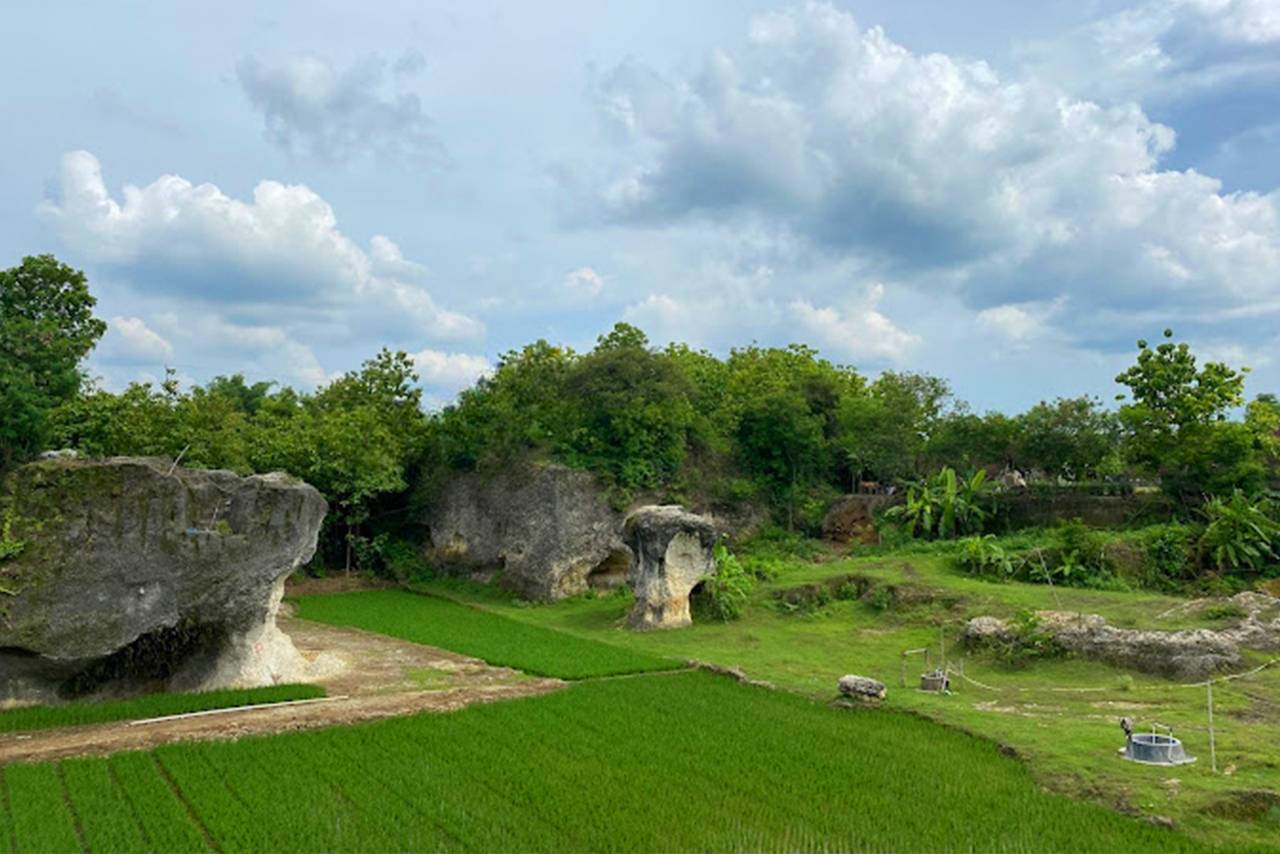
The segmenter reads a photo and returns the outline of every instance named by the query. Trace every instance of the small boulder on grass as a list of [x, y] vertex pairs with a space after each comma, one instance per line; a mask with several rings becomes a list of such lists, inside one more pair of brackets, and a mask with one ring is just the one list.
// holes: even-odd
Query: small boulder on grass
[[856, 699], [865, 700], [881, 700], [885, 698], [887, 692], [886, 687], [882, 682], [866, 677], [855, 675], [845, 675], [838, 680], [838, 689], [842, 695]]

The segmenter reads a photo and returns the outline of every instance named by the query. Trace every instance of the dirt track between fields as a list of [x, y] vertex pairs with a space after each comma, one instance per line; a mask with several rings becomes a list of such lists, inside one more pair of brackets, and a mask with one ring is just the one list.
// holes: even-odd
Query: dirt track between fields
[[321, 702], [229, 710], [211, 714], [145, 723], [124, 721], [40, 731], [0, 734], [0, 765], [16, 762], [46, 761], [78, 756], [98, 756], [185, 741], [226, 739], [350, 724], [428, 711], [448, 712], [476, 703], [506, 700], [546, 693], [565, 686], [560, 680], [533, 677], [446, 651], [359, 630], [285, 618], [279, 624], [305, 656], [314, 660], [324, 655], [332, 668], [331, 674], [317, 680], [331, 698]]

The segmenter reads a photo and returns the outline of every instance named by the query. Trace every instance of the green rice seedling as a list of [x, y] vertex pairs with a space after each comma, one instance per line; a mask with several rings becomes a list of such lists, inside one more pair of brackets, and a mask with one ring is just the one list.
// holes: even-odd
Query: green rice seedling
[[0, 712], [0, 733], [17, 732], [127, 720], [135, 720], [223, 708], [317, 698], [325, 695], [324, 689], [314, 685], [278, 685], [255, 689], [148, 695], [126, 700], [94, 702], [80, 702], [54, 706], [34, 706]]
[[113, 778], [131, 805], [152, 849], [163, 852], [180, 852], [206, 850], [208, 846], [203, 834], [169, 786], [153, 756], [147, 753], [125, 753], [110, 757], [109, 762]]
[[10, 765], [2, 769], [9, 798], [9, 810], [13, 823], [13, 836], [18, 851], [47, 852], [78, 851], [83, 847], [76, 829], [75, 818], [70, 811], [57, 767], [52, 765]]
[[61, 766], [67, 796], [73, 804], [80, 821], [85, 843], [91, 851], [118, 852], [133, 852], [146, 850], [150, 847], [128, 799], [112, 779], [107, 761], [102, 759], [66, 761]]
[[680, 664], [598, 641], [581, 639], [555, 630], [533, 626], [444, 599], [392, 590], [303, 597], [299, 602], [299, 617], [336, 625], [348, 625], [446, 649], [482, 659], [492, 664], [516, 668], [536, 675], [575, 679], [670, 669]]

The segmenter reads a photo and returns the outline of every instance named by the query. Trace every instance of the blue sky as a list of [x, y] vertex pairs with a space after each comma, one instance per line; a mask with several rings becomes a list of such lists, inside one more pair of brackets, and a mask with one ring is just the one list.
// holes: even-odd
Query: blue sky
[[235, 371], [307, 387], [357, 365], [384, 344], [414, 353], [431, 401], [444, 403], [509, 349], [543, 336], [584, 350], [617, 319], [639, 324], [657, 344], [676, 339], [723, 353], [736, 344], [804, 342], [865, 371], [918, 370], [944, 375], [975, 408], [1019, 409], [1042, 398], [1089, 392], [1109, 398], [1136, 340], [1172, 326], [1204, 355], [1252, 366], [1251, 394], [1280, 387], [1280, 0], [1152, 0], [1148, 2], [808, 3], [704, 0], [682, 3], [30, 3], [5, 13], [10, 39], [0, 59], [0, 264], [46, 250], [87, 271], [110, 328], [90, 366], [108, 387], [161, 376], [168, 365], [192, 382]]

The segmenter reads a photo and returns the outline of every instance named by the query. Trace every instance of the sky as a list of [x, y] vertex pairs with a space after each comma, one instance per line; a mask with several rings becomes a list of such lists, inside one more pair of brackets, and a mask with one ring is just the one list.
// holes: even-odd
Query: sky
[[105, 388], [160, 378], [169, 367], [190, 383], [233, 372], [312, 389], [388, 347], [412, 353], [431, 406], [444, 405], [510, 350], [540, 338], [586, 350], [619, 319], [640, 326], [656, 345], [678, 340], [723, 355], [734, 346], [803, 343], [864, 372], [921, 371], [943, 376], [974, 409], [1014, 411], [1062, 395], [1095, 394], [1109, 401], [1138, 341], [1171, 327], [1203, 357], [1251, 367], [1249, 394], [1280, 390], [1280, 0], [1042, 0], [779, 3], [755, 0], [472, 2], [45, 2], [9, 7], [0, 73], [0, 268], [45, 251], [86, 272], [109, 330], [88, 363]]

